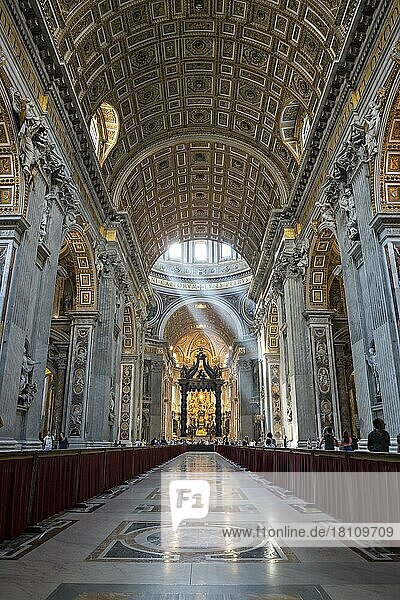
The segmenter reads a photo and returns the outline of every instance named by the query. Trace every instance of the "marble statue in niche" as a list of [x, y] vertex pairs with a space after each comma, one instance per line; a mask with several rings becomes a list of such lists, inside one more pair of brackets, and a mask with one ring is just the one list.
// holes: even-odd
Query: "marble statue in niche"
[[18, 399], [18, 404], [26, 408], [29, 408], [37, 391], [37, 386], [33, 379], [33, 374], [34, 366], [39, 363], [33, 360], [30, 354], [29, 347], [29, 343], [26, 339], [25, 343], [20, 376]]
[[115, 395], [113, 390], [110, 390], [109, 405], [109, 407], [108, 422], [110, 426], [114, 424], [115, 418]]
[[354, 241], [359, 238], [358, 225], [356, 211], [353, 194], [351, 188], [347, 185], [342, 195], [340, 195], [339, 200], [339, 205], [342, 210], [346, 213], [347, 219], [347, 235], [350, 240]]
[[18, 135], [20, 143], [20, 155], [23, 173], [26, 181], [30, 182], [32, 178], [33, 170], [34, 165], [40, 168], [39, 161], [42, 154], [49, 145], [47, 127], [41, 116], [36, 116], [31, 99], [23, 96], [17, 90], [11, 89], [13, 110], [19, 115], [20, 130]]
[[381, 395], [380, 383], [379, 374], [379, 370], [376, 357], [376, 353], [375, 349], [372, 345], [368, 350], [368, 351], [365, 355], [366, 360], [371, 370], [374, 379], [375, 385], [375, 390], [376, 394], [375, 395], [376, 399], [380, 399]]
[[43, 210], [40, 224], [39, 233], [39, 244], [43, 244], [46, 238], [50, 213], [50, 200], [49, 196], [45, 196]]
[[332, 207], [328, 201], [325, 199], [319, 203], [321, 214], [321, 225], [329, 229], [334, 230], [336, 229], [336, 223]]
[[3, 246], [5, 247], [0, 247], [0, 290], [1, 288], [4, 272], [5, 264], [7, 252], [7, 246]]

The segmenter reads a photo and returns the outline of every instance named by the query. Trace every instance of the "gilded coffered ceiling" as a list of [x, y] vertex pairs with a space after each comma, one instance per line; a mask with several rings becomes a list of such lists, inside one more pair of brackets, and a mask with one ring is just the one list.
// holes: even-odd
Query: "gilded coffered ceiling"
[[166, 249], [166, 245], [173, 240], [187, 240], [195, 238], [205, 238], [227, 242], [243, 255], [250, 266], [255, 266], [259, 249], [271, 209], [281, 207], [281, 194], [279, 188], [260, 161], [233, 145], [219, 141], [211, 142], [203, 138], [196, 141], [171, 145], [139, 162], [131, 171], [119, 194], [119, 209], [128, 212], [133, 224], [140, 223], [138, 234], [144, 252], [151, 265]]
[[184, 335], [189, 335], [190, 339], [194, 336], [207, 337], [216, 337], [224, 342], [226, 346], [232, 345], [233, 341], [237, 337], [237, 333], [233, 324], [227, 313], [225, 313], [219, 308], [210, 303], [205, 302], [203, 303], [195, 303], [184, 306], [175, 311], [169, 320], [165, 328], [163, 337], [174, 347]]
[[285, 206], [298, 170], [300, 154], [298, 137], [305, 119], [312, 122], [332, 64], [340, 51], [351, 14], [352, 0], [105, 0], [41, 0], [61, 58], [65, 61], [87, 123], [103, 102], [116, 108], [120, 123], [119, 139], [102, 168], [116, 206], [127, 212], [142, 245], [149, 269], [171, 240], [205, 237], [233, 244], [253, 268], [257, 264], [263, 235], [272, 209]]

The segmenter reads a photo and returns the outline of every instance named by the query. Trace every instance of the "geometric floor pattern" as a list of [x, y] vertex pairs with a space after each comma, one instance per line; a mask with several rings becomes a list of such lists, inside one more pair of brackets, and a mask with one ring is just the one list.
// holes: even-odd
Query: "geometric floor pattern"
[[240, 590], [236, 587], [226, 585], [222, 591], [220, 586], [201, 586], [195, 591], [187, 586], [180, 586], [173, 591], [163, 586], [131, 585], [105, 586], [69, 584], [71, 585], [62, 585], [48, 597], [48, 600], [331, 600], [330, 596], [319, 586], [283, 586], [267, 588], [263, 586], [250, 586], [245, 590]]
[[43, 521], [35, 527], [33, 531], [25, 533], [12, 540], [3, 542], [0, 546], [0, 560], [17, 560], [34, 550], [75, 523], [75, 520], [66, 520], [58, 519], [50, 519]]
[[[294, 552], [285, 546], [279, 544], [275, 541], [270, 541], [257, 547], [247, 546], [227, 552], [213, 551], [208, 548], [204, 539], [206, 549], [193, 549], [190, 544], [191, 537], [196, 537], [198, 542], [198, 536], [204, 532], [204, 525], [208, 524], [201, 523], [202, 527], [185, 528], [186, 537], [181, 545], [168, 552], [160, 550], [162, 532], [160, 523], [143, 522], [141, 523], [126, 521], [119, 524], [117, 528], [88, 556], [87, 560], [146, 562], [187, 562], [191, 563], [206, 562], [228, 562], [232, 561], [261, 562], [277, 562], [285, 561], [298, 562]], [[212, 527], [211, 523], [206, 531], [206, 536]]]
[[[320, 526], [328, 516], [285, 490], [271, 485], [259, 475], [246, 472], [212, 452], [184, 454], [156, 469], [112, 489], [98, 497], [89, 499], [72, 512], [64, 512], [41, 524], [41, 529], [23, 535], [0, 547], [0, 600], [400, 600], [399, 550], [393, 548], [301, 547], [276, 539], [250, 543], [246, 538], [239, 547], [232, 542], [222, 551], [216, 540], [217, 527], [235, 524], [297, 523], [305, 520]], [[169, 495], [165, 488], [165, 477], [175, 479], [207, 479], [211, 487], [211, 509], [204, 521], [185, 521], [174, 534], [168, 528]]]

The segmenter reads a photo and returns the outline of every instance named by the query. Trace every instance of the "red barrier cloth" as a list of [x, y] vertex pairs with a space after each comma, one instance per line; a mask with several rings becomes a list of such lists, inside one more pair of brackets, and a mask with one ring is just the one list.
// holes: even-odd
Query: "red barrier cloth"
[[106, 452], [105, 457], [106, 462], [105, 467], [105, 485], [106, 489], [111, 488], [119, 484], [124, 480], [123, 473], [123, 455], [122, 450], [115, 450]]
[[105, 490], [105, 451], [95, 451], [91, 452], [83, 451], [80, 456], [80, 464], [78, 502], [82, 502], [92, 497], [101, 493]]
[[76, 502], [76, 486], [77, 468], [79, 455], [71, 452], [60, 454], [56, 454], [47, 452], [38, 454], [36, 485], [35, 488], [32, 519], [35, 524], [48, 517], [73, 506]]
[[21, 456], [16, 459], [12, 458], [0, 459], [0, 541], [14, 537], [24, 531], [27, 525], [28, 508], [33, 464], [33, 456]]
[[134, 478], [134, 452], [133, 448], [128, 448], [123, 450], [123, 480], [125, 481]]
[[14, 537], [24, 531], [28, 524], [34, 524], [48, 517], [71, 507], [77, 502], [83, 502], [104, 492], [105, 489], [122, 483], [128, 479], [185, 452], [187, 446], [169, 446], [165, 447], [90, 450], [35, 452], [31, 454], [13, 453], [0, 455], [0, 541]]

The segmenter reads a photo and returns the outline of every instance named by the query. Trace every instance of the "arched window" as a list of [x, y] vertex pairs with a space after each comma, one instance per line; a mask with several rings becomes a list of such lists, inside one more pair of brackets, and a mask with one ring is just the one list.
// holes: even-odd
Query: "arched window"
[[95, 148], [96, 153], [101, 167], [114, 146], [116, 144], [119, 132], [119, 118], [115, 109], [109, 103], [102, 103], [93, 116], [90, 125], [90, 132]]
[[285, 144], [290, 150], [299, 163], [307, 140], [307, 139], [311, 126], [309, 117], [304, 111], [302, 106], [297, 102], [292, 102], [284, 108], [281, 117], [281, 131], [282, 139]]

